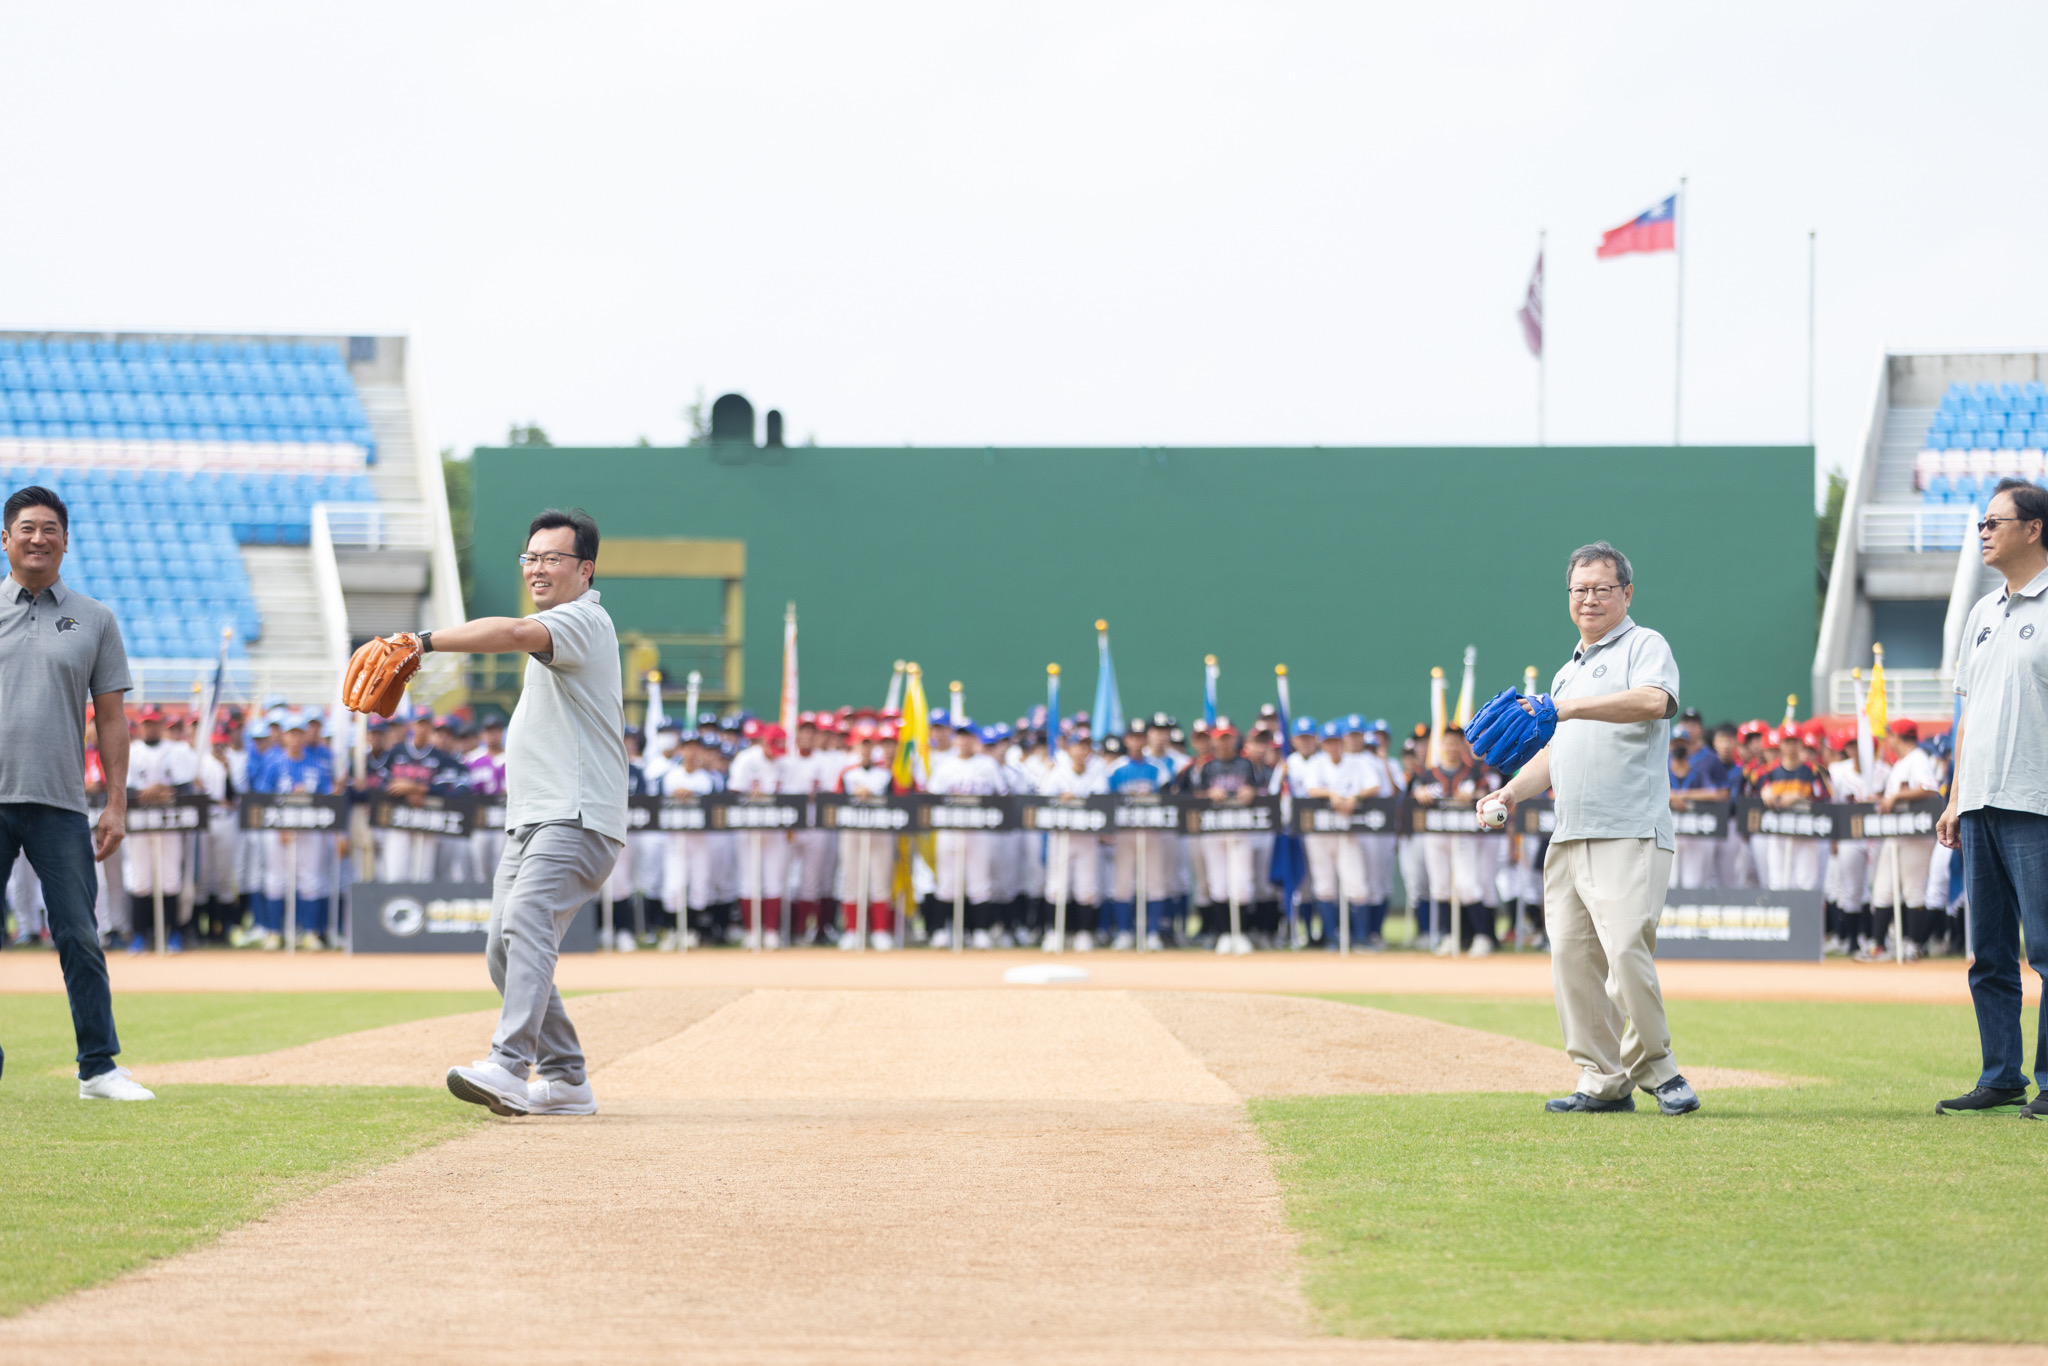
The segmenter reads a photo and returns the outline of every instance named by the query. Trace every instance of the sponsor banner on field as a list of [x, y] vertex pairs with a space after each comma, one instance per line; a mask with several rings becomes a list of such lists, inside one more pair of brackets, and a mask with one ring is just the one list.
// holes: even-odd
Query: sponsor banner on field
[[[483, 953], [486, 944], [491, 908], [491, 883], [430, 882], [426, 883], [357, 883], [348, 888], [350, 948], [354, 953]], [[580, 909], [565, 932], [560, 947], [562, 952], [594, 952], [598, 946], [599, 907], [594, 900]]]
[[[130, 835], [161, 832], [182, 833], [198, 831], [207, 828], [212, 802], [203, 794], [177, 794], [164, 803], [142, 804], [137, 793], [131, 789], [125, 823], [126, 832]], [[100, 811], [95, 810], [90, 818], [96, 822]]]
[[1656, 957], [1660, 959], [1714, 959], [1816, 961], [1822, 960], [1823, 894], [1818, 890], [1743, 889], [1669, 890], [1657, 931]]
[[955, 794], [919, 794], [920, 800], [913, 814], [914, 828], [920, 832], [995, 832], [1022, 829], [1022, 803], [1033, 799], [1005, 795]]
[[831, 793], [815, 797], [819, 827], [834, 830], [891, 834], [909, 833], [915, 826], [916, 799], [907, 800], [893, 795], [857, 797], [845, 794]]
[[240, 798], [240, 827], [247, 830], [344, 833], [346, 829], [349, 800], [345, 794], [270, 793], [243, 793]]

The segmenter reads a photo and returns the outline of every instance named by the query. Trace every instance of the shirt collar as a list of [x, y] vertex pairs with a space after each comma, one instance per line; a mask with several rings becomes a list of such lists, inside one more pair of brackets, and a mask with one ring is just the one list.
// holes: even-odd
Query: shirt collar
[[[2019, 592], [2021, 596], [2030, 598], [2039, 596], [2044, 590], [2048, 590], [2048, 568], [2039, 573]], [[2009, 585], [2001, 591], [1999, 602], [2001, 606], [2010, 599], [2012, 592]]]
[[[30, 595], [28, 589], [12, 576], [11, 571], [6, 579], [9, 586], [9, 600], [18, 603], [22, 601], [39, 599], [40, 595]], [[64, 585], [60, 577], [52, 582], [43, 592], [49, 594], [56, 605], [63, 606], [69, 591]]]
[[1574, 662], [1582, 660], [1587, 654], [1603, 648], [1616, 640], [1635, 626], [1631, 617], [1625, 615], [1621, 622], [1603, 637], [1589, 645], [1583, 643], [1574, 650], [1573, 658]]

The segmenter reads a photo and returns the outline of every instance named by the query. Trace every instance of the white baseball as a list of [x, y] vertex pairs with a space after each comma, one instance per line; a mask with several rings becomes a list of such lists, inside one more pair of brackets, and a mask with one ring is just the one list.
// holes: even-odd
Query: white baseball
[[1480, 819], [1488, 828], [1497, 829], [1504, 827], [1507, 820], [1507, 812], [1504, 806], [1496, 803], [1487, 805], [1480, 813]]

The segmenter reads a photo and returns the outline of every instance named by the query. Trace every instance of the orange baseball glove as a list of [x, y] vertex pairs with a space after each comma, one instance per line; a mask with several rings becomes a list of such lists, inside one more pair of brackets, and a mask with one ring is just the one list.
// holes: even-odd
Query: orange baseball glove
[[343, 703], [351, 711], [373, 713], [388, 718], [394, 714], [403, 696], [406, 685], [419, 668], [423, 653], [418, 637], [411, 633], [401, 633], [390, 637], [372, 639], [355, 651], [349, 662], [344, 678]]

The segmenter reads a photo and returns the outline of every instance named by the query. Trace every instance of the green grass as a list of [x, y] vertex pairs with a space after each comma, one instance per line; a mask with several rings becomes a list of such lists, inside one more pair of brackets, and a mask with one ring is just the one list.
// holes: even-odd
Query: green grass
[[[1549, 1116], [1527, 1094], [1258, 1100], [1251, 1110], [1274, 1149], [1291, 1219], [1302, 1234], [1309, 1294], [1333, 1332], [1356, 1336], [1678, 1339], [2048, 1339], [2048, 1312], [2031, 1254], [2031, 1221], [2048, 1189], [2048, 1123], [1936, 1118], [1932, 1103], [1974, 1085], [1979, 1049], [1967, 1006], [1674, 1002], [1669, 1013], [1681, 1065], [1745, 1067], [1812, 1079], [1794, 1089], [1706, 1091], [1702, 1112], [1672, 1120], [1657, 1115]], [[1558, 1045], [1551, 1003], [1412, 997], [1335, 998]]]
[[[483, 1121], [483, 1112], [435, 1092], [403, 1088], [164, 1086], [153, 1104], [81, 1103], [71, 1071], [75, 1045], [63, 995], [0, 995], [0, 1042], [8, 1053], [0, 1100], [0, 1316], [192, 1247], [300, 1193], [462, 1132]], [[494, 1006], [493, 992], [323, 994], [129, 994], [115, 997], [125, 1062], [142, 1063], [266, 1051], [379, 1025]]]

